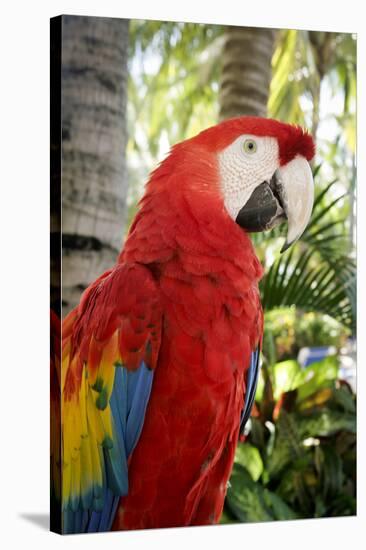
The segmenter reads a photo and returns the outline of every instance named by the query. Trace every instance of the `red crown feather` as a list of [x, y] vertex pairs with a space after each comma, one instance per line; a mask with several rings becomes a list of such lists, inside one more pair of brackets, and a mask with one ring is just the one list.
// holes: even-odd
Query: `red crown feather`
[[315, 145], [312, 136], [304, 129], [299, 126], [285, 123], [276, 120], [257, 117], [247, 117], [243, 116], [226, 120], [215, 126], [207, 129], [203, 131], [195, 137], [187, 142], [194, 142], [202, 146], [212, 152], [218, 152], [226, 147], [242, 134], [248, 134], [265, 137], [273, 137], [277, 139], [279, 144], [279, 148], [280, 164], [283, 165], [289, 162], [297, 155], [302, 155], [309, 161], [315, 156]]

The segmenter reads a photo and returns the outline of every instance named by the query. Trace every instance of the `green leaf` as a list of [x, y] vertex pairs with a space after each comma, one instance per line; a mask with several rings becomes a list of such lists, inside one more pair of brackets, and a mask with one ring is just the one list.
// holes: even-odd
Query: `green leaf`
[[333, 385], [334, 381], [338, 378], [339, 364], [339, 359], [335, 356], [329, 356], [321, 361], [314, 363], [298, 372], [293, 382], [293, 388], [298, 388], [298, 402], [300, 402], [321, 389]]
[[245, 522], [254, 522], [292, 519], [296, 518], [296, 514], [291, 509], [280, 497], [269, 491], [253, 481], [249, 473], [244, 467], [239, 464], [234, 464], [233, 472], [231, 477], [226, 499], [228, 507], [238, 520]]
[[301, 372], [301, 368], [297, 361], [293, 360], [288, 360], [281, 362], [277, 363], [269, 368], [272, 377], [272, 381], [274, 392], [274, 396], [276, 400], [280, 397], [282, 393], [295, 389], [298, 387], [299, 376]]
[[332, 497], [336, 496], [341, 491], [343, 479], [342, 466], [342, 460], [334, 450], [328, 445], [320, 449], [320, 452], [323, 456], [321, 462], [322, 466], [321, 471], [321, 475], [323, 483], [323, 498]]
[[270, 477], [277, 476], [287, 465], [300, 458], [303, 454], [302, 438], [299, 432], [296, 415], [289, 413], [282, 409], [276, 424], [276, 435], [272, 453], [268, 457], [266, 467], [270, 476]]
[[297, 429], [302, 438], [315, 437], [328, 437], [342, 430], [348, 431], [352, 433], [356, 433], [356, 419], [354, 414], [345, 413], [325, 408], [319, 412], [315, 413], [303, 418], [299, 418], [297, 422]]
[[267, 506], [271, 509], [274, 516], [274, 519], [279, 520], [287, 520], [296, 519], [296, 514], [281, 497], [274, 493], [266, 489], [264, 491], [264, 500]]
[[342, 385], [339, 389], [335, 389], [333, 392], [334, 399], [336, 403], [344, 409], [344, 411], [355, 414], [356, 412], [356, 407], [355, 398], [349, 390]]
[[239, 443], [236, 450], [235, 458], [235, 462], [243, 466], [247, 469], [251, 476], [253, 481], [257, 481], [260, 477], [263, 471], [263, 464], [261, 456], [258, 449], [246, 441], [245, 443]]

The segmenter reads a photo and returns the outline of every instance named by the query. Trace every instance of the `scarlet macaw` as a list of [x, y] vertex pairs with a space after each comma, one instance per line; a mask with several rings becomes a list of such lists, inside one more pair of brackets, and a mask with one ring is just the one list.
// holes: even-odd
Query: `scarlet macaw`
[[314, 187], [309, 162], [314, 154], [314, 144], [310, 135], [300, 128], [273, 120], [253, 117], [240, 117], [225, 121], [173, 147], [169, 155], [151, 175], [123, 249], [115, 266], [86, 289], [79, 305], [64, 319], [62, 333], [62, 531], [66, 533], [207, 524], [217, 522], [220, 518], [239, 434], [250, 414], [258, 375], [259, 352], [263, 331], [263, 318], [258, 288], [262, 270], [247, 232], [267, 230], [286, 220], [289, 226], [284, 250], [298, 239], [308, 223], [313, 205]]

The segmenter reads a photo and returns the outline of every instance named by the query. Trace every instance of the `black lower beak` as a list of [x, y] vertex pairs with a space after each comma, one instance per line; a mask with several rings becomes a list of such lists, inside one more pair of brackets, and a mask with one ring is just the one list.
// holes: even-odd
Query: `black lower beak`
[[276, 177], [276, 172], [270, 182], [264, 182], [255, 189], [247, 202], [239, 212], [236, 218], [236, 222], [244, 229], [249, 232], [258, 232], [270, 229], [282, 222], [286, 220], [286, 216], [283, 206], [281, 194], [281, 186]]

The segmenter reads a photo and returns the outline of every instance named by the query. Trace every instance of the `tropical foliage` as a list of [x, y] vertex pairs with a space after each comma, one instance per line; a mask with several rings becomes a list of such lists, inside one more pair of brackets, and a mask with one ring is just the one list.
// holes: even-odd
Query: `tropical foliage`
[[306, 347], [327, 346], [337, 350], [345, 346], [350, 335], [350, 329], [340, 322], [328, 315], [315, 312], [315, 311], [306, 312], [302, 311], [295, 307], [278, 307], [265, 313], [265, 327], [266, 325], [265, 338], [263, 344], [263, 353], [269, 360], [271, 364], [298, 356], [300, 349]]
[[350, 246], [348, 233], [345, 231], [347, 218], [342, 212], [342, 207], [336, 208], [344, 199], [345, 195], [339, 195], [333, 198], [331, 192], [336, 181], [324, 186], [319, 185], [311, 220], [300, 241], [285, 254], [281, 255], [279, 251], [284, 238], [284, 228], [273, 231], [270, 239], [262, 234], [254, 237], [258, 253], [266, 268], [264, 278], [261, 283], [262, 302], [266, 312], [285, 306], [294, 306], [303, 312], [313, 311], [328, 315], [354, 330], [356, 310], [356, 267], [354, 259], [349, 253]]
[[284, 520], [289, 519], [352, 515], [356, 513], [356, 473], [355, 469], [356, 447], [355, 397], [349, 385], [338, 380], [338, 362], [336, 357], [329, 357], [321, 362], [313, 364], [304, 371], [294, 359], [263, 368], [250, 429], [244, 443], [240, 443], [237, 450], [234, 468], [228, 491], [223, 522]]

